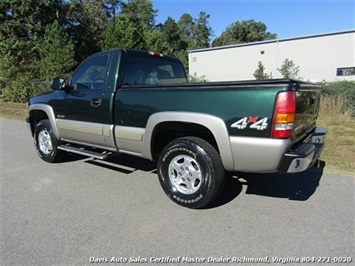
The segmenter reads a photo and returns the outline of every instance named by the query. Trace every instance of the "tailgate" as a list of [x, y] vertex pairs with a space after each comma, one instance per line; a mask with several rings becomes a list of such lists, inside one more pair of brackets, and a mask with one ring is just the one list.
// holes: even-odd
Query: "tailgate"
[[305, 84], [297, 84], [296, 95], [296, 111], [294, 123], [293, 130], [291, 137], [292, 143], [295, 143], [302, 139], [314, 129], [316, 125], [316, 120], [318, 115], [320, 98], [320, 87], [314, 84], [304, 83]]

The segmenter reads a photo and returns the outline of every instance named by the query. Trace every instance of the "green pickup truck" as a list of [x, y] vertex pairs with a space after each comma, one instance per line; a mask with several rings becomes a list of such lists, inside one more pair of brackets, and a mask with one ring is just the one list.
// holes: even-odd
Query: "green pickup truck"
[[63, 159], [67, 153], [76, 153], [100, 159], [104, 159], [112, 153], [123, 153], [157, 161], [157, 170], [160, 182], [167, 196], [176, 203], [189, 208], [201, 208], [211, 203], [222, 190], [225, 172], [230, 171], [262, 173], [272, 172], [289, 173], [301, 172], [311, 167], [317, 160], [324, 146], [324, 140], [328, 129], [315, 126], [319, 108], [319, 87], [315, 84], [288, 79], [257, 81], [221, 82], [188, 84], [184, 67], [178, 59], [155, 52], [126, 49], [116, 49], [95, 54], [83, 61], [68, 80], [56, 78], [51, 81], [52, 91], [31, 98], [28, 103], [29, 116], [26, 120], [31, 131], [37, 153], [45, 162], [57, 162]]

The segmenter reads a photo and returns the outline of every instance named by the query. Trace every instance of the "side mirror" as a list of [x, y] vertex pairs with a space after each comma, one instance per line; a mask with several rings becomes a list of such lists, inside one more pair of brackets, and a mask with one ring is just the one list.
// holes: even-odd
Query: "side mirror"
[[64, 79], [59, 78], [55, 78], [50, 81], [50, 85], [51, 89], [56, 90], [60, 90], [66, 87], [66, 84]]

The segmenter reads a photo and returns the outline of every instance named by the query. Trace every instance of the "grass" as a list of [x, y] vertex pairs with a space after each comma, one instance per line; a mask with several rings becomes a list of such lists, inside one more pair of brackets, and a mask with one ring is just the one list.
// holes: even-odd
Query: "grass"
[[328, 132], [326, 138], [326, 145], [320, 157], [320, 159], [326, 163], [326, 171], [331, 172], [355, 175], [355, 119], [352, 119], [352, 104], [347, 100], [344, 101], [341, 97], [331, 97], [322, 97], [321, 102], [319, 116], [317, 121], [317, 125], [328, 128]]
[[27, 105], [28, 104], [24, 103], [4, 102], [0, 101], [0, 117], [4, 117], [9, 119], [13, 119], [22, 120], [24, 121], [28, 113], [27, 109]]
[[[320, 160], [324, 161], [326, 166], [324, 170], [327, 172], [351, 175], [355, 175], [355, 120], [351, 118], [351, 112], [347, 111], [342, 108], [343, 104], [340, 99], [326, 98], [322, 98], [318, 121], [317, 122], [318, 126], [327, 127], [328, 131], [326, 138], [326, 145], [321, 155]], [[8, 102], [0, 102], [0, 117], [3, 117], [11, 119], [16, 119], [24, 121], [27, 115], [27, 104], [14, 103]]]

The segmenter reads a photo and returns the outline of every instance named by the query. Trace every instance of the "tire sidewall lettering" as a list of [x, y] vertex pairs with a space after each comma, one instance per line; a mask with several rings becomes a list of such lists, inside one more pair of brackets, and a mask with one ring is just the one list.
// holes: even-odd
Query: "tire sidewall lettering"
[[[186, 147], [187, 145], [182, 142], [180, 146], [176, 145], [172, 145], [165, 153], [162, 158], [160, 163], [164, 165], [159, 168], [160, 181], [167, 196], [177, 203], [184, 206], [189, 206], [195, 205], [204, 200], [209, 186], [211, 182], [210, 168], [204, 156], [204, 151], [197, 146], [193, 145], [192, 147]], [[184, 194], [174, 189], [168, 176], [168, 166], [173, 158], [179, 155], [183, 155], [184, 154], [190, 156], [199, 162], [203, 176], [202, 181], [203, 185], [196, 192], [192, 194]]]
[[197, 202], [203, 198], [203, 194], [200, 194], [199, 196], [194, 199], [188, 199], [190, 200], [182, 199], [179, 197], [175, 195], [173, 195], [173, 199], [175, 199], [175, 200], [185, 204], [192, 204]]
[[190, 155], [195, 159], [197, 159], [198, 154], [191, 151], [190, 149], [182, 147], [177, 147], [172, 149], [171, 149], [166, 153], [162, 159], [162, 162], [165, 162], [167, 157], [169, 157], [169, 155], [175, 152], [181, 152], [186, 153]]

